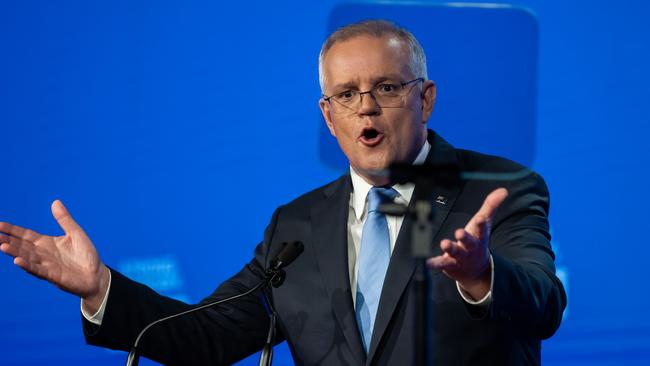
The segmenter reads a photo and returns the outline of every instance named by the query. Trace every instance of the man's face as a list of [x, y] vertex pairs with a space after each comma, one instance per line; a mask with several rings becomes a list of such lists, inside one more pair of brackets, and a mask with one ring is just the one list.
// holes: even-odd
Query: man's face
[[[405, 89], [404, 103], [402, 107], [380, 107], [370, 94], [364, 94], [359, 110], [350, 110], [345, 113], [337, 112], [332, 104], [337, 102], [332, 99], [328, 102], [321, 98], [320, 107], [331, 134], [337, 138], [339, 144], [355, 171], [373, 185], [383, 185], [388, 183], [386, 178], [375, 175], [373, 171], [387, 168], [393, 162], [412, 162], [426, 139], [426, 123], [433, 108], [435, 97], [435, 85], [429, 80], [421, 84], [417, 83], [407, 85]], [[359, 36], [348, 40], [336, 42], [325, 55], [322, 66], [322, 71], [325, 78], [324, 92], [328, 97], [347, 90], [368, 91], [383, 83], [399, 84], [422, 76], [413, 74], [408, 66], [409, 58], [408, 48], [405, 43], [392, 36], [381, 37]]]

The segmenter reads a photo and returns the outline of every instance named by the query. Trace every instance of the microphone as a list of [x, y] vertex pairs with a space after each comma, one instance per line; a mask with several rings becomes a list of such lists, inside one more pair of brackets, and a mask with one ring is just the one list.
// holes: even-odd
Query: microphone
[[282, 247], [279, 252], [276, 258], [272, 263], [272, 269], [278, 270], [289, 265], [302, 253], [304, 249], [304, 245], [299, 241], [295, 241], [289, 244], [285, 242], [282, 243]]
[[[289, 245], [284, 241], [276, 256], [271, 262], [270, 268], [266, 269], [264, 279], [250, 289], [240, 294], [234, 295], [223, 299], [212, 301], [185, 311], [167, 316], [149, 323], [138, 335], [127, 357], [126, 366], [137, 366], [139, 361], [138, 346], [144, 334], [152, 327], [158, 324], [192, 313], [217, 305], [221, 304], [244, 297], [269, 284], [276, 288], [282, 285], [286, 277], [286, 272], [282, 269], [292, 263], [304, 250], [304, 245], [299, 241], [295, 241]], [[267, 338], [260, 361], [261, 366], [264, 359], [264, 365], [270, 365], [272, 358], [272, 346], [275, 335], [276, 312], [264, 291], [263, 292], [265, 301], [271, 310], [271, 322]]]
[[283, 242], [274, 260], [271, 261], [271, 268], [266, 270], [267, 275], [271, 276], [269, 281], [273, 287], [278, 288], [283, 284], [286, 274], [282, 269], [294, 261], [304, 250], [304, 245], [299, 241], [295, 241], [292, 243]]

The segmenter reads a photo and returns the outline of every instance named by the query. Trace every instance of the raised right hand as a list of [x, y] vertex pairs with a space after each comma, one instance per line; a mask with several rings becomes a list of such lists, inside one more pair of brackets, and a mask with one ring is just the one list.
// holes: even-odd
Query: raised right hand
[[53, 215], [64, 232], [64, 236], [53, 236], [43, 235], [31, 230], [4, 222], [0, 222], [0, 250], [14, 258], [14, 263], [32, 275], [47, 280], [65, 291], [78, 296], [84, 299], [84, 307], [91, 312], [99, 308], [108, 286], [109, 271], [101, 261], [95, 247], [81, 227], [77, 224], [64, 206], [61, 201], [57, 200], [52, 203], [51, 211]]

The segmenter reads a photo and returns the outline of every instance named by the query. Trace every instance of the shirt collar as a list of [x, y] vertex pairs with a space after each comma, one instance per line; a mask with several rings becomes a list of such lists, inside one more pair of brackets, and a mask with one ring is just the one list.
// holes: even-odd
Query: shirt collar
[[[353, 189], [352, 197], [350, 201], [350, 205], [353, 209], [357, 219], [361, 220], [365, 212], [365, 207], [369, 190], [373, 187], [367, 182], [350, 166], [350, 172]], [[399, 194], [395, 201], [408, 205], [412, 196], [414, 189], [414, 183], [408, 183], [406, 184], [396, 184], [392, 186]], [[413, 162], [412, 165], [423, 165], [432, 146], [426, 140]]]

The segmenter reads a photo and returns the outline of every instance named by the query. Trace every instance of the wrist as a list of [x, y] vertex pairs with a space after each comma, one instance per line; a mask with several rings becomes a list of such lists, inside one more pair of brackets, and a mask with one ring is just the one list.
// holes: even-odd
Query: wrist
[[84, 309], [89, 313], [93, 314], [97, 312], [101, 305], [107, 292], [109, 284], [110, 272], [108, 268], [101, 262], [98, 272], [98, 283], [96, 287], [96, 290], [86, 296], [82, 296], [82, 305]]
[[462, 281], [458, 281], [458, 284], [461, 289], [475, 300], [482, 299], [487, 295], [490, 290], [491, 286], [491, 275], [492, 277], [491, 261], [488, 259], [486, 266], [479, 273], [479, 275], [473, 278], [465, 279]]

